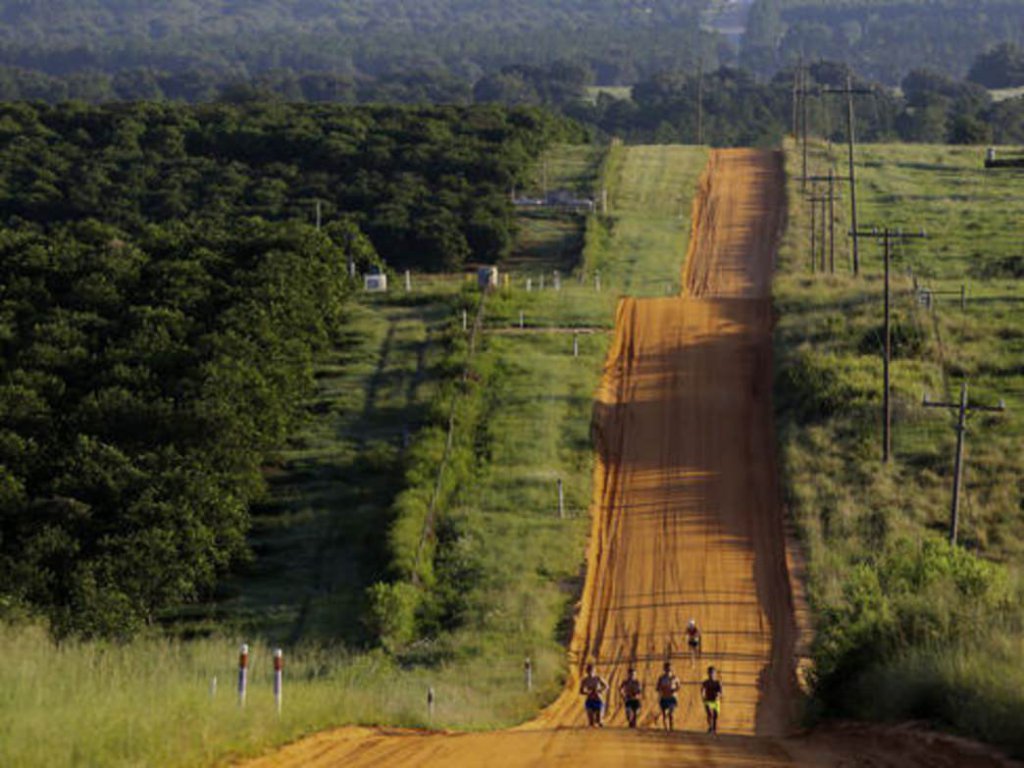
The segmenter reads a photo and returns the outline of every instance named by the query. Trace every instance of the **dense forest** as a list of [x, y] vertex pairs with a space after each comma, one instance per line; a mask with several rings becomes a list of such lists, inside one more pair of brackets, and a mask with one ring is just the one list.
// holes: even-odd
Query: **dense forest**
[[[580, 138], [570, 123], [535, 111], [492, 108], [193, 107], [146, 105], [103, 107], [21, 105], [0, 106], [0, 213], [8, 225], [0, 235], [0, 606], [27, 605], [45, 610], [58, 633], [128, 635], [172, 606], [207, 595], [219, 575], [245, 555], [249, 505], [263, 493], [262, 460], [295, 427], [312, 380], [312, 360], [340, 333], [353, 286], [349, 263], [364, 271], [387, 262], [425, 269], [456, 268], [468, 258], [497, 259], [509, 245], [508, 189], [549, 141]], [[313, 200], [323, 201], [324, 228], [311, 224]]]
[[[965, 77], [978, 57], [1002, 44], [1024, 44], [1024, 0], [754, 0], [741, 41], [715, 31], [712, 19], [721, 8], [710, 0], [651, 0], [643, 3], [600, 0], [259, 0], [243, 3], [220, 0], [179, 0], [145, 4], [134, 0], [0, 0], [0, 66], [30, 71], [43, 82], [53, 75], [68, 79], [69, 96], [80, 98], [151, 98], [157, 94], [195, 101], [209, 96], [212, 83], [253, 80], [273, 73], [271, 80], [294, 79], [287, 87], [304, 94], [334, 92], [334, 100], [367, 100], [366, 86], [380, 100], [392, 100], [374, 83], [425, 75], [434, 89], [443, 86], [444, 99], [435, 91], [430, 101], [455, 101], [482, 78], [510, 66], [547, 67], [560, 61], [582, 69], [591, 83], [627, 86], [667, 71], [694, 71], [702, 60], [708, 69], [741, 66], [765, 80], [800, 58], [846, 61], [866, 77], [895, 87], [911, 70], [928, 69], [956, 78]], [[417, 101], [417, 91], [399, 87], [400, 101]]]
[[397, 71], [442, 71], [470, 81], [506, 65], [521, 63], [540, 65], [567, 58], [587, 63], [601, 82], [631, 83], [639, 77], [665, 68], [689, 68], [703, 55], [713, 60], [718, 54], [711, 34], [701, 33], [700, 14], [708, 0], [651, 0], [641, 3], [612, 0], [288, 0], [253, 0], [243, 3], [224, 0], [175, 0], [159, 3], [141, 3], [136, 0], [23, 0], [0, 3], [0, 63], [50, 74], [74, 74], [92, 70], [111, 73], [142, 67], [173, 73], [188, 69], [247, 77], [280, 68], [376, 77]]
[[1024, 44], [1024, 0], [808, 0], [754, 0], [743, 42], [741, 60], [744, 66], [764, 76], [793, 63], [801, 56], [808, 60], [823, 58], [848, 62], [862, 75], [895, 86], [912, 70], [925, 68], [958, 78], [965, 77], [977, 56], [1002, 43]]

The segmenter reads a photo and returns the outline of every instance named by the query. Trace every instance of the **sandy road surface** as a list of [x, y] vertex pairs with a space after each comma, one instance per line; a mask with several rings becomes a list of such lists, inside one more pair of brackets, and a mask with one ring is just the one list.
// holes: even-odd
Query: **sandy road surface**
[[[619, 306], [616, 334], [595, 408], [595, 440], [598, 451], [586, 582], [570, 647], [570, 674], [564, 694], [535, 720], [515, 730], [489, 734], [426, 734], [367, 729], [343, 729], [306, 739], [256, 764], [260, 766], [575, 766], [603, 766], [990, 765], [957, 755], [953, 747], [912, 749], [903, 735], [874, 740], [874, 757], [853, 758], [865, 738], [786, 739], [793, 697], [796, 630], [777, 485], [771, 405], [771, 309], [768, 297], [778, 234], [784, 217], [783, 171], [779, 154], [742, 150], [713, 153], [693, 209], [694, 225], [680, 298], [625, 300]], [[615, 689], [629, 663], [635, 663], [648, 689], [641, 721], [645, 728], [655, 727], [653, 684], [665, 658], [671, 657], [684, 684], [676, 725], [689, 733], [632, 732], [616, 726], [597, 732], [578, 728], [584, 721], [577, 685], [584, 663], [594, 660]], [[722, 671], [726, 692], [719, 739], [706, 736], [697, 687], [702, 670], [685, 656], [682, 631], [691, 616], [704, 627], [704, 664], [715, 663]], [[608, 711], [610, 726], [624, 725], [622, 707], [613, 699]]]

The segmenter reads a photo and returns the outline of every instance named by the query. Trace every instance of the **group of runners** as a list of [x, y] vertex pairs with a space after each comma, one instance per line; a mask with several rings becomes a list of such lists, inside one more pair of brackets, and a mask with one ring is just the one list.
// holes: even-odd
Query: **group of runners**
[[[605, 698], [609, 690], [608, 683], [597, 673], [594, 664], [588, 664], [578, 692], [584, 697], [584, 705], [589, 727], [603, 727], [603, 718], [606, 705]], [[681, 682], [674, 672], [671, 661], [665, 661], [663, 671], [656, 684], [663, 728], [670, 731], [674, 729], [674, 714], [678, 704], [678, 693], [681, 687]], [[707, 668], [707, 678], [702, 682], [700, 692], [708, 724], [708, 733], [716, 735], [723, 694], [723, 688], [715, 666]], [[626, 677], [619, 686], [619, 694], [623, 702], [629, 728], [636, 728], [645, 688], [638, 677], [636, 667], [629, 666]], [[693, 665], [701, 658], [702, 644], [700, 631], [695, 621], [691, 619], [686, 630], [687, 642]]]

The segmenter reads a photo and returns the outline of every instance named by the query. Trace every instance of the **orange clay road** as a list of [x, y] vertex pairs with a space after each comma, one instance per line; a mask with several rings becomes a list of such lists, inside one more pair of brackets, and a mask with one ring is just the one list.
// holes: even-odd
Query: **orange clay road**
[[[604, 766], [996, 765], [951, 744], [918, 746], [911, 735], [874, 731], [790, 738], [796, 687], [796, 625], [777, 480], [771, 398], [771, 279], [778, 239], [784, 222], [784, 176], [781, 154], [747, 150], [714, 152], [693, 207], [694, 229], [687, 255], [683, 297], [620, 302], [617, 329], [595, 408], [596, 465], [587, 576], [569, 651], [570, 672], [564, 693], [533, 721], [515, 730], [488, 734], [438, 734], [347, 728], [314, 736], [255, 763], [259, 766], [545, 766]], [[628, 732], [618, 697], [611, 697], [606, 730], [587, 731], [577, 684], [585, 662], [594, 661], [615, 690], [631, 663], [647, 686], [640, 732]], [[676, 727], [689, 733], [663, 734], [656, 729], [654, 683], [667, 656], [683, 681]], [[708, 662], [721, 669], [725, 695], [718, 739], [707, 736], [697, 685]], [[691, 668], [681, 631], [692, 616], [704, 629], [704, 659]]]

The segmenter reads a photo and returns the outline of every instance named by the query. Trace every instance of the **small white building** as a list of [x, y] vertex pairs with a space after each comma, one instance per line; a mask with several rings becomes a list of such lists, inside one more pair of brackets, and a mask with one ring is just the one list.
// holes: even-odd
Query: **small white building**
[[478, 268], [477, 276], [479, 288], [483, 291], [497, 289], [499, 286], [499, 271], [497, 267], [493, 266], [486, 266]]
[[387, 292], [388, 288], [388, 280], [387, 275], [383, 273], [377, 274], [368, 274], [364, 276], [364, 288], [366, 292], [373, 293], [380, 293]]

